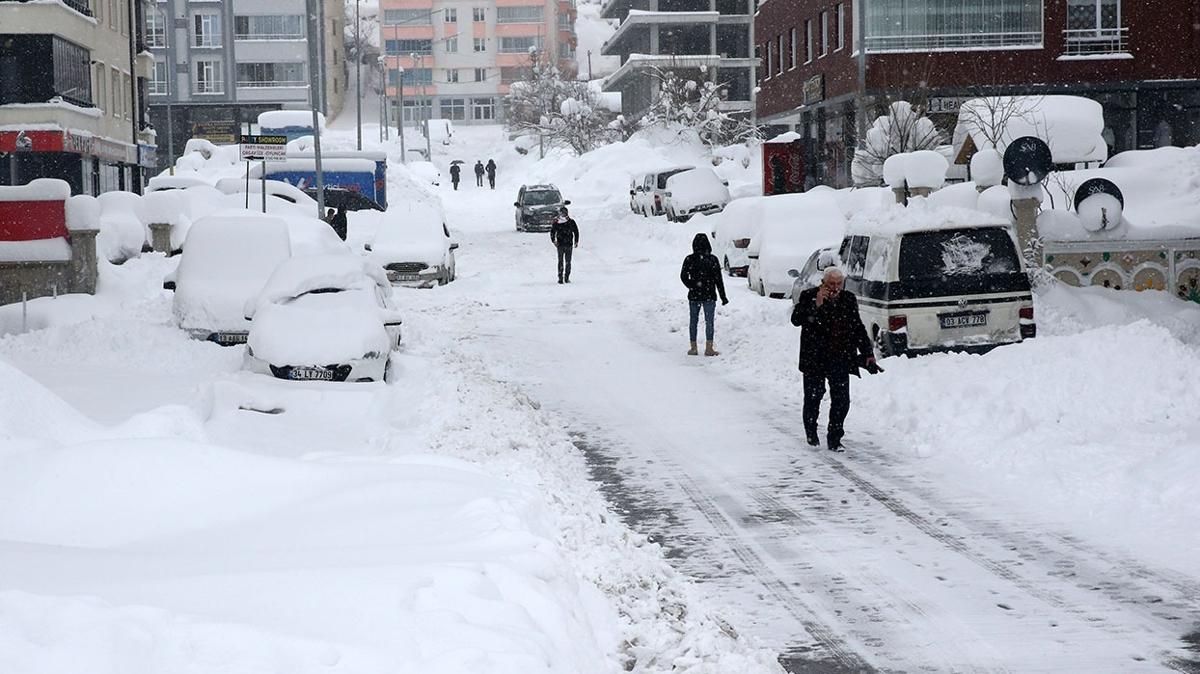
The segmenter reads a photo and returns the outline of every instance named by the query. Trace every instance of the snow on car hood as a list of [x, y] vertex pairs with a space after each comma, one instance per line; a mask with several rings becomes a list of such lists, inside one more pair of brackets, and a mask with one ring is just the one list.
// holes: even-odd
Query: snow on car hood
[[258, 309], [270, 304], [279, 304], [319, 289], [336, 289], [340, 290], [361, 289], [372, 291], [376, 288], [390, 297], [391, 287], [382, 268], [357, 255], [346, 253], [296, 256], [284, 261], [276, 267], [257, 295], [246, 302], [245, 315], [253, 318]]
[[670, 192], [671, 204], [678, 213], [706, 204], [718, 204], [723, 205], [731, 201], [728, 189], [712, 169], [701, 167], [679, 173], [668, 178], [665, 189]]
[[306, 294], [284, 303], [263, 305], [255, 315], [247, 342], [254, 356], [274, 365], [320, 365], [343, 364], [370, 353], [385, 354], [390, 350], [391, 342], [384, 327], [382, 313], [371, 291], [366, 289], [354, 289], [341, 292]]
[[370, 259], [381, 267], [393, 263], [418, 262], [433, 266], [444, 265], [450, 240], [445, 236], [443, 212], [437, 206], [421, 203], [411, 203], [402, 210], [390, 209], [380, 224], [372, 244]]

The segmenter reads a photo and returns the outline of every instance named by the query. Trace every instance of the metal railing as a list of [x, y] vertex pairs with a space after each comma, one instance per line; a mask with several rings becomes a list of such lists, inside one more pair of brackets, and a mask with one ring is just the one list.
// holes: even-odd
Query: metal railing
[[1037, 46], [1042, 44], [1043, 35], [1041, 31], [978, 33], [956, 33], [917, 35], [868, 35], [866, 39], [868, 53], [953, 50], [990, 49], [1009, 47]]
[[[62, 0], [63, 4], [69, 8], [87, 17], [94, 17], [94, 14], [90, 8], [87, 0]], [[25, 2], [28, 0], [0, 0], [0, 2]]]
[[1104, 28], [1070, 29], [1063, 31], [1065, 40], [1064, 54], [1068, 56], [1079, 56], [1127, 53], [1129, 30], [1127, 26], [1119, 28]]
[[271, 41], [300, 40], [304, 39], [305, 35], [301, 32], [299, 33], [239, 33], [235, 34], [235, 40], [240, 41]]
[[247, 81], [239, 80], [236, 87], [243, 88], [284, 88], [307, 87], [309, 83], [307, 80], [288, 81], [274, 80], [253, 80]]
[[206, 82], [195, 82], [194, 87], [194, 92], [200, 94], [224, 94], [224, 86], [223, 81], [208, 81]]

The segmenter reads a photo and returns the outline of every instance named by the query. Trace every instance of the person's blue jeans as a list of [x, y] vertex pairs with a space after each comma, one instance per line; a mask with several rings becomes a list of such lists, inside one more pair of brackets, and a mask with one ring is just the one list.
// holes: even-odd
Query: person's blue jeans
[[689, 336], [691, 342], [697, 342], [699, 312], [703, 309], [705, 316], [706, 341], [713, 341], [714, 337], [714, 328], [715, 300], [707, 301], [689, 301], [690, 316], [689, 319]]

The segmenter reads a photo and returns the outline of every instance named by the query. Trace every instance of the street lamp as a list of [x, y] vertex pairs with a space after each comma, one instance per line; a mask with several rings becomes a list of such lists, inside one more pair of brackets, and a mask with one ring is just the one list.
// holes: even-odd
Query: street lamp
[[396, 92], [397, 90], [397, 122], [401, 153], [401, 162], [407, 164], [406, 155], [404, 131], [403, 108], [404, 68], [398, 64], [397, 69], [398, 74]]
[[355, 7], [355, 60], [356, 66], [355, 70], [356, 78], [356, 121], [357, 125], [356, 148], [358, 151], [362, 151], [362, 109], [361, 78], [362, 48], [361, 33], [360, 10], [361, 0], [356, 0]]

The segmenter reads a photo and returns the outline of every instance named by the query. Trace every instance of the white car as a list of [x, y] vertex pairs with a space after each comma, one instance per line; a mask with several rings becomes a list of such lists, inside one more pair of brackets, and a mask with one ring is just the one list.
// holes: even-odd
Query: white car
[[695, 168], [691, 166], [674, 166], [642, 174], [636, 179], [633, 192], [631, 196], [637, 205], [636, 211], [647, 217], [664, 213], [663, 206], [667, 180], [673, 175]]
[[391, 352], [399, 344], [401, 317], [391, 298], [392, 289], [381, 269], [356, 254], [297, 256], [286, 260], [274, 270], [258, 295], [244, 304], [245, 318], [251, 322], [244, 365], [247, 370], [289, 380], [352, 382], [384, 382], [390, 369]]
[[[268, 212], [274, 212], [281, 203], [297, 206], [309, 215], [315, 215], [317, 206], [316, 201], [301, 189], [284, 181], [276, 180], [266, 180]], [[248, 184], [245, 178], [224, 178], [217, 181], [216, 188], [223, 193], [229, 195], [239, 195], [244, 201], [248, 193], [250, 197], [248, 202], [250, 210], [261, 210], [262, 201], [263, 183], [261, 179], [251, 179]]]
[[425, 288], [448, 283], [456, 279], [456, 251], [459, 246], [449, 233], [441, 208], [427, 203], [410, 202], [404, 206], [393, 207], [383, 217], [373, 241], [367, 245], [372, 261], [386, 270], [387, 281], [398, 284], [413, 284]]
[[750, 264], [748, 249], [751, 240], [758, 232], [764, 219], [764, 202], [774, 197], [750, 197], [732, 200], [723, 211], [712, 215], [711, 238], [714, 251], [726, 272], [731, 276], [747, 277]]
[[409, 161], [406, 165], [413, 175], [426, 183], [436, 186], [440, 185], [442, 175], [440, 171], [431, 161]]
[[212, 341], [221, 345], [245, 344], [250, 325], [244, 316], [245, 302], [260, 292], [276, 267], [291, 257], [292, 249], [287, 222], [281, 217], [244, 212], [236, 215], [214, 215], [199, 219], [191, 226], [178, 268], [164, 281], [164, 288], [174, 291], [173, 310], [180, 327], [194, 338]]
[[798, 193], [772, 196], [765, 203], [763, 224], [758, 234], [752, 238], [748, 248], [750, 263], [747, 276], [749, 287], [761, 295], [776, 298], [788, 298], [792, 294], [794, 279], [788, 272], [803, 268], [813, 252], [822, 248], [838, 246], [846, 232], [847, 220], [831, 195], [822, 193]]
[[709, 167], [699, 167], [674, 174], [666, 180], [666, 188], [663, 193], [662, 208], [669, 221], [685, 222], [697, 213], [709, 214], [721, 211], [731, 199], [727, 183]]

